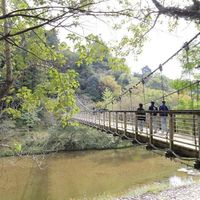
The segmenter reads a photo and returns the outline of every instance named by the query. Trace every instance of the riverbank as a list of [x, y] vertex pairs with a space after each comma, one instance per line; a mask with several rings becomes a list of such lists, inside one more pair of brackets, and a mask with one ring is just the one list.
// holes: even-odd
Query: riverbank
[[120, 148], [124, 148], [132, 146], [132, 143], [129, 141], [124, 141], [120, 139], [122, 138], [117, 137], [113, 137], [113, 135], [107, 134], [98, 130], [93, 129], [85, 126], [80, 125], [78, 126], [69, 126], [64, 128], [58, 127], [52, 127], [48, 129], [42, 129], [27, 131], [18, 129], [12, 130], [11, 134], [7, 134], [5, 138], [1, 139], [0, 150], [0, 157], [11, 156], [15, 155], [38, 154], [44, 154], [53, 152], [64, 151], [72, 151], [93, 150], [116, 149]]
[[[158, 191], [150, 192], [146, 192], [142, 194], [125, 197], [118, 198], [117, 200], [199, 200], [200, 198], [200, 184], [198, 180], [197, 182], [177, 187], [169, 188], [159, 192]], [[162, 185], [160, 189], [161, 191], [162, 189]]]
[[119, 200], [199, 200], [200, 198], [200, 183], [196, 183], [194, 184], [189, 185], [178, 187], [179, 188], [168, 189], [164, 191], [157, 194], [149, 193], [145, 193], [145, 194], [134, 197], [125, 197], [117, 199]]

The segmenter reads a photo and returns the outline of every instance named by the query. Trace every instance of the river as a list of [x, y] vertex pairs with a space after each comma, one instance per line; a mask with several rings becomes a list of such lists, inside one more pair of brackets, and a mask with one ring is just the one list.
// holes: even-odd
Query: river
[[152, 184], [156, 182], [169, 181], [171, 177], [190, 178], [177, 170], [183, 166], [179, 163], [176, 163], [159, 155], [149, 151], [147, 151], [142, 147], [132, 147], [132, 148], [113, 150], [89, 151], [83, 151], [60, 153], [51, 154], [44, 156], [31, 156], [0, 158], [0, 200], [58, 200], [81, 199], [108, 199], [126, 194], [130, 191], [145, 186], [143, 185]]

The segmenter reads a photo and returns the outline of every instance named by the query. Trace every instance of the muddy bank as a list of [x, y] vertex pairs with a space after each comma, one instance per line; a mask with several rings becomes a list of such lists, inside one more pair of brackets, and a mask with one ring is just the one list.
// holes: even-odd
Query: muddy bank
[[159, 193], [153, 194], [155, 193], [146, 193], [138, 196], [132, 197], [124, 197], [117, 199], [120, 200], [199, 200], [200, 198], [200, 183], [192, 183], [194, 184], [182, 186], [177, 188], [168, 189]]

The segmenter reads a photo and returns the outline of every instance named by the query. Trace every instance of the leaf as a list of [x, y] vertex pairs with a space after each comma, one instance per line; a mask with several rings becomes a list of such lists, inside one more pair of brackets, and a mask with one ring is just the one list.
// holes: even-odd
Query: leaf
[[22, 150], [22, 145], [19, 143], [14, 143], [14, 150], [16, 153], [20, 153]]

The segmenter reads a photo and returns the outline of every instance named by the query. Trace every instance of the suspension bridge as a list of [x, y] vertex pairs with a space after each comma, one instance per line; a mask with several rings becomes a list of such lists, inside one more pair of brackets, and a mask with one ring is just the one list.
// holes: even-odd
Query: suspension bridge
[[[112, 98], [105, 106], [104, 109], [90, 109], [86, 106], [82, 107], [81, 112], [74, 116], [72, 119], [81, 123], [101, 130], [114, 135], [141, 145], [146, 145], [147, 150], [152, 150], [165, 149], [165, 156], [171, 158], [178, 158], [184, 160], [194, 160], [194, 166], [196, 169], [200, 169], [200, 110], [198, 109], [199, 97], [199, 80], [191, 80], [185, 85], [178, 89], [166, 94], [164, 90], [162, 74], [163, 66], [167, 63], [182, 51], [186, 51], [186, 62], [189, 63], [190, 45], [199, 38], [200, 32], [189, 41], [184, 44], [184, 45], [157, 68], [153, 71], [145, 76], [143, 76], [141, 80], [124, 91], [120, 96]], [[190, 90], [191, 102], [192, 102], [190, 110], [171, 110], [165, 111], [159, 110], [153, 111], [145, 109], [142, 115], [144, 118], [142, 126], [140, 125], [141, 121], [141, 113], [138, 112], [133, 105], [134, 99], [133, 92], [141, 83], [144, 99], [144, 106], [150, 103], [146, 102], [145, 91], [145, 83], [158, 69], [161, 73], [162, 93], [161, 97], [153, 100], [154, 102], [163, 101], [167, 98], [175, 94], [179, 95], [183, 90]], [[122, 109], [121, 106], [122, 98], [129, 93], [130, 101], [130, 109]], [[163, 130], [162, 121], [163, 112], [165, 112], [166, 120], [166, 126]], [[115, 102], [120, 102], [119, 109], [113, 109], [113, 106]], [[108, 110], [108, 105], [112, 105], [112, 109]], [[196, 42], [193, 48], [197, 46], [200, 42]], [[197, 96], [195, 101], [194, 93]]]

